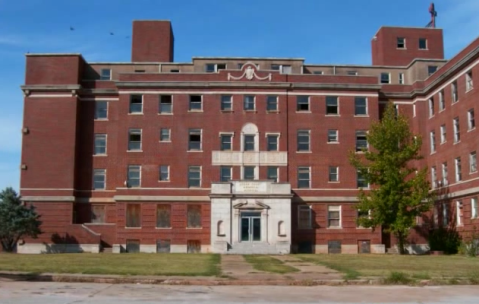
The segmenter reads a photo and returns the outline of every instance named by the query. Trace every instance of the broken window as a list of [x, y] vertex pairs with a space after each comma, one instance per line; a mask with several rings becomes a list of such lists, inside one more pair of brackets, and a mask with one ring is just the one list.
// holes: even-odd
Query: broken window
[[309, 96], [297, 96], [297, 107], [296, 111], [309, 111], [310, 107], [309, 104]]
[[339, 113], [338, 101], [338, 97], [336, 96], [327, 96], [326, 99], [326, 115], [338, 115]]
[[202, 109], [202, 96], [200, 95], [190, 95], [189, 108], [190, 111], [201, 111]]
[[129, 253], [139, 253], [140, 251], [140, 241], [138, 240], [126, 240], [126, 252]]
[[172, 95], [160, 95], [160, 100], [159, 113], [164, 114], [168, 114], [172, 113]]
[[419, 49], [424, 50], [428, 49], [427, 48], [427, 39], [423, 38], [419, 38]]
[[187, 227], [190, 228], [200, 228], [202, 227], [201, 220], [201, 205], [188, 205], [187, 210]]
[[171, 227], [170, 220], [171, 206], [169, 205], [157, 205], [157, 220], [156, 227], [159, 228], [169, 228]]
[[90, 222], [93, 223], [105, 223], [105, 206], [103, 205], [92, 205], [91, 208], [91, 217]]
[[200, 253], [201, 251], [201, 242], [198, 240], [188, 240], [187, 243], [187, 253]]
[[141, 205], [139, 204], [127, 204], [126, 207], [126, 227], [133, 228], [137, 227], [141, 227]]
[[368, 147], [366, 132], [367, 131], [356, 131], [356, 151], [358, 152], [362, 152], [362, 151], [367, 149]]
[[134, 114], [140, 114], [142, 113], [143, 97], [142, 95], [130, 95], [130, 102], [129, 113]]
[[141, 141], [142, 133], [141, 129], [130, 129], [129, 131], [129, 135], [128, 150], [131, 151], [140, 151], [141, 149]]
[[171, 241], [169, 240], [157, 240], [157, 253], [170, 253], [171, 251], [170, 247]]
[[406, 39], [402, 37], [398, 37], [397, 40], [397, 48], [402, 49], [406, 48]]
[[190, 129], [189, 132], [189, 148], [187, 148], [191, 151], [192, 150], [200, 151], [201, 149], [201, 129]]

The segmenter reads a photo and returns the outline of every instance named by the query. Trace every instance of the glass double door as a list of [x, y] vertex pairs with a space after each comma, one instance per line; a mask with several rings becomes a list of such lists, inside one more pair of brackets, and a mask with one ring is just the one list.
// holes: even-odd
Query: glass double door
[[241, 242], [256, 241], [261, 241], [261, 212], [246, 212], [241, 214], [241, 225], [240, 229], [241, 235]]

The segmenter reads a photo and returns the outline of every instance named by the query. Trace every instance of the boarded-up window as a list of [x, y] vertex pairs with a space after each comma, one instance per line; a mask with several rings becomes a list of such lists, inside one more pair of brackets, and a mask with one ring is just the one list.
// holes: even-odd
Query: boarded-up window
[[138, 240], [126, 240], [126, 252], [129, 253], [138, 253], [140, 250], [140, 241]]
[[90, 222], [93, 223], [104, 223], [105, 221], [105, 206], [101, 205], [92, 205], [91, 208], [91, 218]]
[[200, 253], [201, 251], [201, 242], [198, 240], [188, 240], [187, 243], [187, 253]]
[[170, 253], [170, 240], [157, 240], [157, 253]]
[[359, 253], [368, 254], [371, 252], [370, 249], [370, 241], [368, 240], [361, 240], [363, 241], [358, 241], [358, 249]]
[[170, 222], [171, 205], [157, 205], [157, 228], [169, 228], [171, 227]]
[[341, 253], [341, 241], [328, 241], [328, 253], [331, 254], [337, 254]]
[[141, 205], [139, 204], [127, 204], [126, 213], [126, 227], [141, 227]]
[[187, 211], [187, 220], [188, 218], [187, 227], [190, 228], [201, 228], [201, 206], [199, 205], [189, 205]]

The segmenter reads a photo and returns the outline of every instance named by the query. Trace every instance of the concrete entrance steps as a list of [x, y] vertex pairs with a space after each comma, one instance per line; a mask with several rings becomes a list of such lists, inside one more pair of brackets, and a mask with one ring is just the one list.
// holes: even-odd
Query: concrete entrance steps
[[238, 243], [233, 243], [232, 248], [227, 251], [227, 254], [275, 254], [290, 253], [285, 251], [284, 247], [279, 247], [267, 243], [259, 242], [242, 242]]

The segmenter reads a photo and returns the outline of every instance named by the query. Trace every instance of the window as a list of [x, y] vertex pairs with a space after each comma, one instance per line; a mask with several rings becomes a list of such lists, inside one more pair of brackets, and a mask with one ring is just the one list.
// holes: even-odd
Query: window
[[298, 130], [297, 135], [297, 151], [310, 151], [310, 131], [308, 130]]
[[268, 134], [267, 137], [267, 151], [277, 151], [279, 150], [278, 145], [278, 141], [279, 135], [273, 134]]
[[100, 80], [111, 80], [111, 69], [101, 69], [100, 76]]
[[254, 111], [255, 109], [255, 97], [250, 95], [246, 95], [245, 97], [244, 95], [244, 110], [247, 111]]
[[476, 152], [474, 151], [469, 154], [470, 174], [471, 173], [477, 172], [477, 161]]
[[145, 70], [134, 70], [135, 73], [145, 73]]
[[463, 206], [461, 201], [456, 201], [456, 222], [457, 226], [462, 226], [463, 224]]
[[466, 91], [468, 91], [472, 89], [473, 89], [473, 82], [472, 71], [468, 71], [470, 72], [467, 72], [465, 78], [466, 76]]
[[201, 185], [201, 167], [199, 166], [189, 166], [188, 171], [188, 187], [200, 187]]
[[298, 167], [298, 188], [310, 188], [310, 167]]
[[171, 226], [171, 205], [164, 205], [158, 204], [156, 210], [156, 227], [159, 228], [170, 228]]
[[369, 219], [370, 217], [370, 210], [357, 210], [357, 219], [358, 219], [356, 227], [359, 228], [364, 228], [362, 229], [366, 228], [362, 226], [359, 224], [359, 219]]
[[429, 100], [429, 117], [435, 116], [434, 115], [434, 100], [435, 99], [431, 98]]
[[462, 180], [461, 163], [461, 158], [459, 157], [455, 159], [456, 182], [458, 182]]
[[447, 186], [448, 184], [448, 173], [447, 162], [446, 162], [442, 164], [442, 182], [443, 186]]
[[325, 73], [322, 71], [313, 71], [313, 74], [318, 75], [322, 75]]
[[255, 135], [244, 135], [244, 151], [255, 151]]
[[338, 97], [336, 96], [327, 96], [326, 99], [326, 115], [337, 115], [339, 114]]
[[390, 82], [390, 74], [388, 73], [381, 73], [380, 78], [380, 83], [383, 84], [389, 84]]
[[471, 130], [475, 128], [474, 110], [475, 109], [470, 109], [468, 112], [468, 130]]
[[188, 205], [187, 210], [187, 228], [200, 228], [202, 227], [201, 222], [201, 215], [202, 217], [201, 210], [201, 205]]
[[126, 204], [126, 227], [135, 228], [141, 227], [141, 205], [139, 204]]
[[232, 150], [232, 134], [221, 134], [220, 137], [221, 144], [220, 149], [222, 151], [228, 151]]
[[221, 110], [224, 111], [232, 111], [232, 96], [230, 95], [222, 95], [221, 98]]
[[441, 144], [445, 143], [446, 141], [446, 127], [445, 125], [441, 125], [440, 128], [441, 135], [440, 136]]
[[340, 228], [341, 226], [341, 206], [328, 206], [328, 228]]
[[330, 129], [328, 131], [328, 138], [327, 142], [330, 143], [338, 143], [339, 141], [338, 134], [338, 130]]
[[364, 176], [358, 171], [357, 172], [357, 187], [360, 188], [369, 188], [369, 185], [366, 180]]
[[206, 64], [205, 69], [207, 73], [219, 72], [217, 71], [222, 70], [226, 69], [226, 64], [222, 63], [221, 64], [217, 64], [209, 63], [211, 64]]
[[167, 165], [162, 165], [160, 166], [159, 179], [161, 181], [168, 181], [170, 180], [169, 171], [169, 166]]
[[437, 152], [436, 151], [435, 136], [435, 132], [433, 131], [431, 131], [430, 134], [430, 147], [431, 153]]
[[141, 151], [142, 134], [142, 130], [140, 129], [130, 129], [129, 132], [128, 151]]
[[227, 182], [231, 181], [232, 177], [232, 167], [230, 166], [220, 166], [220, 181], [223, 182]]
[[399, 80], [399, 84], [405, 84], [405, 82], [404, 73], [399, 73], [399, 78], [398, 76]]
[[188, 150], [191, 151], [201, 151], [202, 147], [202, 139], [201, 141], [202, 134], [202, 130], [200, 129], [189, 129], [189, 143]]
[[202, 111], [202, 96], [200, 95], [190, 95], [189, 100], [189, 111]]
[[126, 242], [126, 246], [125, 251], [128, 253], [139, 253], [140, 251], [140, 240], [136, 239], [128, 239], [124, 242]]
[[452, 102], [452, 103], [456, 103], [458, 100], [457, 86], [457, 82], [453, 82], [451, 85]]
[[460, 140], [460, 131], [459, 118], [455, 118], [453, 121], [454, 137], [454, 143], [458, 143]]
[[475, 198], [471, 198], [471, 218], [477, 218], [478, 216], [478, 201], [477, 197], [473, 197]]
[[402, 37], [398, 37], [397, 40], [397, 48], [401, 49], [405, 49], [406, 47], [406, 39]]
[[271, 64], [271, 70], [274, 70], [281, 71], [282, 74], [290, 74], [292, 73], [292, 69], [290, 65], [285, 65]]
[[171, 251], [171, 241], [169, 240], [157, 240], [157, 253], [170, 253]]
[[365, 150], [367, 150], [368, 146], [366, 132], [361, 130], [360, 131], [356, 131], [356, 152], [362, 152]]
[[437, 188], [437, 180], [436, 167], [431, 167], [431, 179], [432, 189]]
[[278, 181], [279, 183], [278, 172], [279, 168], [275, 166], [268, 166], [267, 169], [267, 178], [268, 180], [272, 180], [277, 183]]
[[107, 145], [106, 147], [107, 142], [107, 138], [106, 134], [95, 134], [94, 143], [94, 155], [106, 155], [107, 151]]
[[132, 114], [142, 114], [143, 98], [143, 96], [141, 95], [130, 95], [130, 100], [129, 113]]
[[436, 72], [438, 68], [437, 66], [428, 66], [428, 76], [430, 76]]
[[447, 226], [449, 221], [448, 208], [447, 204], [443, 202], [442, 204], [443, 218], [443, 226], [445, 227]]
[[105, 223], [105, 206], [103, 205], [91, 205], [90, 223]]
[[180, 71], [180, 69], [171, 69], [170, 72], [173, 73], [179, 73]]
[[311, 229], [312, 227], [312, 211], [310, 206], [306, 205], [307, 206], [301, 205], [299, 206], [298, 207], [298, 229]]
[[442, 111], [445, 109], [444, 93], [445, 92], [441, 91], [439, 93], [439, 110]]
[[367, 98], [365, 97], [355, 97], [355, 115], [366, 115], [368, 114], [367, 107]]
[[94, 119], [100, 120], [101, 119], [107, 119], [108, 117], [108, 102], [106, 101], [95, 101], [95, 114]]
[[244, 166], [243, 169], [243, 179], [246, 180], [254, 180], [255, 178], [255, 166]]
[[167, 128], [164, 128], [160, 129], [160, 141], [163, 142], [170, 142], [171, 140], [171, 130]]
[[172, 95], [160, 95], [160, 99], [159, 112], [161, 114], [171, 114], [172, 112]]
[[353, 70], [349, 70], [351, 71], [347, 71], [347, 75], [352, 76], [357, 76], [358, 74], [358, 72]]
[[278, 111], [278, 96], [267, 96], [267, 111]]
[[141, 183], [141, 166], [137, 165], [129, 165], [127, 169], [127, 186], [130, 187], [140, 187]]
[[237, 69], [241, 70], [244, 64], [242, 63], [238, 63], [237, 65]]
[[427, 39], [423, 38], [419, 38], [419, 49], [422, 50], [426, 50], [427, 48]]
[[93, 176], [93, 190], [102, 190], [106, 188], [106, 169], [94, 169]]
[[309, 96], [298, 96], [296, 97], [297, 101], [297, 107], [296, 111], [300, 112], [303, 111], [309, 111], [310, 109], [309, 100]]
[[338, 182], [339, 180], [339, 167], [334, 166], [330, 166], [329, 169], [329, 182]]

